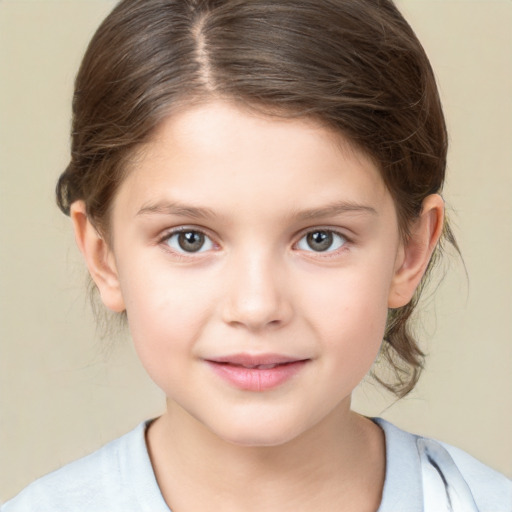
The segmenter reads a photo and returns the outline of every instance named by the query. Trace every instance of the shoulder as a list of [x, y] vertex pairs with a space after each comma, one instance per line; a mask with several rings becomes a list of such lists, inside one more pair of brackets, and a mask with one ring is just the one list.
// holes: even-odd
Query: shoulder
[[507, 512], [512, 511], [512, 481], [502, 474], [485, 465], [464, 451], [456, 447], [443, 443], [438, 443], [445, 448], [450, 455], [456, 466], [467, 483], [479, 508], [482, 512], [506, 510]]
[[[110, 510], [127, 512], [138, 509], [129, 490], [133, 488], [130, 480], [144, 480], [153, 475], [144, 441], [145, 424], [141, 424], [133, 431], [111, 442], [92, 454], [69, 464], [35, 481], [14, 498], [1, 507], [1, 512], [25, 512], [35, 510], [39, 512], [62, 510], [71, 512], [85, 510], [90, 512]], [[126, 470], [131, 467], [131, 471]]]
[[402, 503], [399, 489], [403, 489], [404, 477], [407, 481], [407, 487], [413, 490], [408, 495], [407, 500], [411, 500], [414, 494], [416, 502], [420, 501], [426, 512], [441, 510], [462, 510], [466, 512], [512, 512], [512, 481], [498, 472], [490, 468], [462, 450], [438, 441], [408, 433], [379, 418], [374, 420], [384, 431], [386, 438], [386, 453], [387, 468], [383, 499], [387, 505], [382, 507], [382, 511], [387, 511], [398, 503], [409, 506], [409, 501]]

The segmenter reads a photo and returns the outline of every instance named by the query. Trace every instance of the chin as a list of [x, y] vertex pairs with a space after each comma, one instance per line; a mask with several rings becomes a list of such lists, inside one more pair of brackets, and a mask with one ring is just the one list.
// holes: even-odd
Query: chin
[[231, 444], [243, 447], [271, 447], [280, 446], [286, 444], [300, 436], [303, 432], [294, 425], [294, 427], [277, 422], [255, 422], [248, 424], [232, 423], [229, 429], [216, 429], [212, 432], [225, 441]]
[[295, 436], [271, 436], [253, 435], [241, 436], [239, 435], [235, 437], [224, 438], [224, 441], [237, 446], [250, 448], [265, 447], [272, 447], [281, 446], [291, 441]]

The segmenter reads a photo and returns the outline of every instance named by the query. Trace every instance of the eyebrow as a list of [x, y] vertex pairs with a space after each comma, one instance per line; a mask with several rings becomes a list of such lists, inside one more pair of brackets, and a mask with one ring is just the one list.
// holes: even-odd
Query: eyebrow
[[[219, 217], [214, 211], [208, 208], [191, 206], [175, 202], [161, 201], [162, 202], [151, 203], [144, 206], [137, 212], [136, 216], [152, 214], [163, 215], [173, 215], [191, 218], [204, 219], [210, 219]], [[307, 221], [349, 213], [365, 213], [377, 216], [377, 212], [373, 207], [356, 203], [340, 201], [320, 207], [297, 211], [290, 216], [300, 221]]]
[[203, 219], [211, 219], [217, 216], [214, 211], [208, 208], [191, 206], [175, 202], [162, 201], [145, 205], [137, 212], [136, 216], [152, 214], [169, 215], [173, 215], [192, 218]]
[[299, 220], [312, 220], [320, 218], [336, 216], [347, 213], [365, 213], [373, 215], [378, 215], [377, 211], [373, 207], [366, 205], [350, 202], [339, 201], [322, 207], [298, 211], [294, 216]]

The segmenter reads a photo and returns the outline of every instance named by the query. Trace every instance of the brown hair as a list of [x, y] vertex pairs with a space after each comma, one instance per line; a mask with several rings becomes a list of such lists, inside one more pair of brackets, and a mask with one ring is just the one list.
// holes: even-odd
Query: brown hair
[[[77, 77], [73, 103], [72, 160], [57, 183], [57, 202], [67, 215], [72, 202], [81, 199], [85, 201], [89, 217], [101, 232], [108, 233], [109, 208], [127, 167], [126, 162], [138, 145], [147, 140], [162, 120], [176, 107], [213, 96], [228, 98], [273, 115], [292, 116], [312, 116], [340, 132], [375, 161], [395, 202], [402, 236], [407, 238], [410, 222], [419, 215], [424, 197], [441, 190], [445, 173], [447, 145], [446, 128], [434, 76], [425, 52], [410, 27], [390, 0], [125, 0], [120, 2], [99, 28], [90, 43]], [[390, 362], [395, 374], [394, 382], [379, 381], [399, 396], [407, 394], [418, 380], [423, 362], [423, 354], [409, 328], [409, 320], [421, 291], [421, 285], [413, 300], [404, 307], [390, 311], [381, 353]], [[456, 245], [447, 223], [443, 238]]]

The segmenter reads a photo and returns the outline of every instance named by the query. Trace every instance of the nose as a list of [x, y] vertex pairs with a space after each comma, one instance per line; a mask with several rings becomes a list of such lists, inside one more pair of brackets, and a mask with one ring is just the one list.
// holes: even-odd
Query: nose
[[276, 260], [268, 256], [262, 255], [252, 255], [244, 258], [239, 258], [229, 266], [230, 278], [225, 284], [223, 311], [223, 320], [233, 326], [242, 326], [253, 331], [281, 327], [289, 323], [293, 315], [293, 309], [290, 299], [291, 295], [287, 282], [286, 272]]

